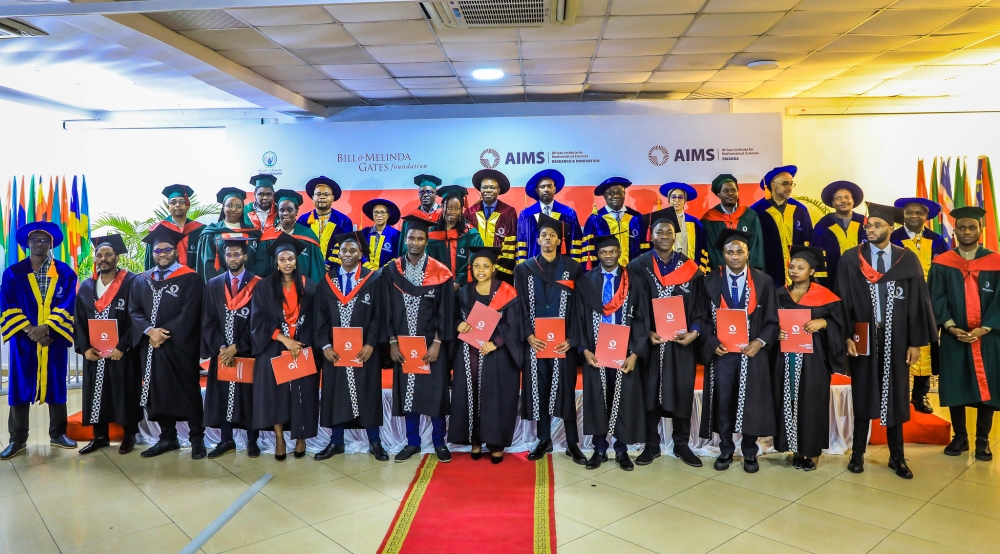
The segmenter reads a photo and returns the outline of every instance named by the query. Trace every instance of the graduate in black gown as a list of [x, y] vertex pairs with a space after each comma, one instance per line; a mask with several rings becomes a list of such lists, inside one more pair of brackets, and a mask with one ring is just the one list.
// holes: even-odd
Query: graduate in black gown
[[522, 315], [514, 286], [500, 280], [495, 271], [501, 248], [480, 246], [473, 249], [471, 271], [474, 281], [463, 286], [457, 293], [455, 315], [457, 333], [473, 331], [468, 319], [477, 302], [501, 313], [501, 318], [490, 339], [478, 349], [461, 340], [457, 341], [451, 413], [448, 438], [451, 443], [471, 444], [472, 459], [478, 460], [482, 453], [482, 442], [487, 444], [493, 465], [503, 461], [504, 448], [512, 446], [520, 392], [520, 371], [519, 362], [523, 357]]
[[[120, 234], [93, 238], [95, 273], [94, 277], [83, 280], [77, 293], [74, 322], [74, 349], [85, 358], [83, 377], [83, 423], [93, 426], [93, 440], [78, 452], [85, 455], [110, 445], [109, 422], [115, 422], [124, 428], [124, 438], [119, 449], [119, 454], [127, 454], [133, 450], [139, 422], [143, 416], [140, 404], [140, 384], [136, 351], [132, 349], [131, 326], [128, 304], [131, 287], [136, 275], [118, 267], [118, 256], [128, 253]], [[89, 322], [92, 319], [116, 320], [119, 340], [113, 352], [105, 358], [90, 342]]]
[[904, 458], [902, 425], [910, 419], [909, 366], [917, 362], [922, 347], [937, 339], [937, 328], [921, 263], [912, 250], [891, 244], [890, 235], [894, 224], [902, 221], [901, 209], [869, 203], [866, 227], [867, 242], [843, 253], [839, 264], [835, 292], [843, 300], [847, 328], [851, 338], [857, 332], [856, 325], [860, 323], [868, 326], [869, 355], [859, 357], [855, 343], [850, 337], [845, 341], [851, 378], [854, 418], [853, 450], [848, 466], [849, 472], [858, 473], [864, 472], [864, 458], [871, 419], [879, 419], [885, 427], [890, 455], [888, 466], [900, 477], [910, 479], [913, 475]]
[[683, 253], [674, 250], [674, 243], [679, 234], [680, 225], [673, 207], [653, 212], [648, 218], [652, 249], [629, 263], [630, 274], [636, 277], [636, 285], [645, 287], [645, 296], [651, 302], [646, 311], [653, 315], [652, 299], [679, 296], [683, 298], [687, 330], [672, 336], [659, 335], [653, 323], [649, 325], [650, 351], [640, 361], [645, 407], [645, 447], [634, 463], [648, 466], [660, 453], [659, 423], [663, 417], [671, 417], [674, 455], [690, 466], [700, 467], [703, 462], [689, 449], [690, 429], [696, 374], [696, 340], [703, 326], [702, 313], [694, 304], [703, 274], [696, 262]]
[[147, 419], [159, 423], [161, 432], [157, 444], [141, 453], [142, 457], [154, 457], [180, 448], [177, 436], [176, 421], [188, 421], [193, 460], [206, 457], [204, 441], [203, 406], [200, 384], [199, 350], [193, 346], [200, 342], [204, 280], [191, 268], [177, 261], [178, 245], [185, 236], [165, 225], [158, 225], [143, 239], [154, 261], [154, 267], [134, 279], [130, 294], [129, 307], [133, 327], [131, 331], [132, 341], [140, 356], [139, 374], [142, 380], [140, 404], [145, 407]]
[[[383, 423], [382, 388], [381, 379], [382, 371], [379, 344], [384, 338], [382, 324], [384, 305], [384, 284], [380, 281], [381, 269], [373, 270], [361, 264], [362, 257], [369, 254], [368, 242], [361, 231], [334, 235], [333, 240], [338, 251], [340, 263], [331, 266], [323, 282], [317, 285], [315, 345], [320, 345], [324, 359], [320, 411], [320, 424], [331, 429], [330, 443], [315, 456], [315, 460], [324, 460], [344, 452], [344, 429], [365, 429], [369, 443], [369, 452], [379, 461], [388, 461], [388, 455], [381, 444], [380, 428]], [[363, 346], [356, 359], [364, 365], [359, 368], [337, 364], [341, 361], [332, 346], [333, 337], [341, 327], [362, 328]]]
[[[725, 266], [706, 274], [697, 305], [710, 311], [704, 316], [705, 325], [701, 338], [701, 356], [706, 362], [702, 416], [699, 435], [709, 440], [714, 432], [720, 435], [720, 455], [713, 466], [722, 472], [730, 467], [735, 450], [734, 433], [742, 433], [743, 468], [747, 473], [759, 471], [757, 437], [775, 434], [775, 415], [768, 352], [778, 338], [778, 308], [773, 280], [765, 273], [748, 265], [753, 238], [746, 232], [724, 228], [713, 247], [724, 254]], [[738, 352], [730, 352], [721, 344], [716, 332], [716, 313], [718, 309], [747, 310], [749, 344]]]
[[278, 462], [286, 460], [285, 430], [295, 442], [294, 458], [303, 458], [306, 453], [306, 439], [316, 436], [318, 428], [319, 408], [319, 374], [315, 373], [277, 385], [271, 360], [287, 351], [295, 358], [311, 347], [314, 335], [314, 302], [317, 284], [298, 273], [297, 257], [307, 246], [287, 233], [280, 233], [268, 247], [267, 255], [276, 260], [276, 271], [264, 279], [255, 290], [251, 303], [252, 354], [255, 359], [253, 383], [253, 428], [258, 429], [273, 429], [276, 437], [275, 457]]
[[[575, 283], [584, 273], [583, 266], [569, 255], [569, 243], [562, 241], [571, 239], [573, 233], [566, 222], [539, 213], [538, 220], [538, 242], [540, 254], [516, 266], [514, 272], [514, 285], [521, 303], [528, 348], [524, 348], [522, 383], [522, 419], [536, 421], [536, 435], [539, 440], [528, 456], [528, 460], [538, 460], [553, 450], [551, 435], [552, 417], [563, 419], [567, 445], [566, 453], [576, 464], [585, 465], [587, 459], [579, 447], [579, 434], [577, 420], [576, 385], [579, 362], [578, 350], [570, 347], [569, 322], [573, 321]], [[565, 358], [538, 358], [535, 353], [546, 349], [546, 342], [536, 336], [536, 318], [560, 318], [564, 320], [565, 340], [553, 347], [555, 351], [564, 354]]]
[[[616, 235], [605, 235], [594, 238], [594, 248], [599, 264], [576, 281], [574, 319], [571, 323], [571, 344], [583, 352], [583, 397], [584, 433], [593, 435], [594, 453], [586, 465], [587, 469], [596, 469], [607, 459], [608, 435], [614, 436], [615, 460], [624, 471], [635, 469], [627, 450], [628, 444], [645, 442], [645, 409], [643, 400], [641, 371], [636, 371], [638, 358], [647, 354], [649, 339], [649, 300], [637, 277], [619, 263], [622, 248]], [[627, 355], [622, 367], [602, 367], [595, 355], [599, 327], [602, 322], [631, 327]]]
[[[777, 433], [774, 437], [775, 449], [780, 452], [793, 451], [793, 467], [807, 471], [816, 470], [815, 460], [829, 444], [830, 376], [836, 372], [842, 372], [846, 363], [844, 340], [847, 336], [841, 299], [827, 288], [815, 282], [815, 275], [826, 271], [824, 251], [816, 247], [792, 246], [788, 270], [790, 285], [778, 289], [777, 296], [780, 309], [811, 310], [810, 320], [804, 325], [804, 331], [812, 335], [812, 353], [797, 353], [775, 352], [774, 383], [777, 417]], [[779, 329], [779, 340], [786, 340], [788, 329]]]
[[[421, 451], [420, 416], [425, 415], [431, 419], [433, 445], [439, 461], [450, 462], [451, 454], [446, 445], [446, 417], [450, 412], [448, 361], [441, 348], [442, 342], [454, 339], [453, 311], [455, 292], [452, 274], [445, 265], [428, 256], [426, 251], [429, 223], [420, 217], [407, 216], [406, 253], [383, 269], [383, 278], [387, 292], [386, 332], [390, 345], [390, 355], [393, 361], [393, 416], [405, 417], [407, 438], [407, 445], [395, 455], [395, 461], [400, 462], [410, 459]], [[398, 344], [398, 336], [424, 337], [428, 350], [423, 360], [430, 366], [430, 374], [404, 373], [402, 367], [404, 359]]]
[[[256, 240], [243, 234], [239, 240], [231, 238], [223, 242], [222, 253], [227, 271], [210, 279], [206, 285], [202, 320], [201, 357], [210, 360], [206, 389], [204, 423], [205, 427], [219, 427], [221, 432], [221, 441], [208, 455], [209, 460], [237, 450], [233, 435], [234, 428], [247, 430], [247, 450], [249, 458], [256, 458], [261, 454], [257, 441], [260, 432], [252, 425], [253, 395], [253, 384], [219, 380], [218, 375], [220, 359], [226, 367], [233, 367], [234, 358], [251, 358], [250, 303], [255, 289], [262, 280], [248, 269], [249, 242]], [[252, 372], [253, 367], [247, 367], [245, 371]]]

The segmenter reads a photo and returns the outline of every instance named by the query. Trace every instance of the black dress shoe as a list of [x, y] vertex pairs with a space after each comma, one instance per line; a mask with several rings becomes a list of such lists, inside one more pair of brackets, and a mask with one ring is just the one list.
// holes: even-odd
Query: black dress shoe
[[814, 459], [806, 457], [803, 457], [802, 468], [805, 471], [813, 471], [817, 469], [817, 467]]
[[553, 452], [553, 447], [550, 439], [543, 440], [540, 440], [533, 450], [528, 454], [527, 459], [531, 461], [535, 461], [544, 458], [549, 453]]
[[792, 464], [795, 469], [803, 469], [804, 457], [798, 453], [793, 454]]
[[277, 462], [283, 462], [285, 461], [287, 457], [287, 453], [283, 454], [280, 454], [280, 455], [276, 453], [274, 457]]
[[207, 456], [207, 450], [204, 443], [204, 439], [196, 439], [190, 441], [192, 452], [191, 450], [191, 455], [192, 459], [196, 460], [203, 459]]
[[131, 453], [134, 449], [136, 442], [134, 435], [132, 436], [126, 436], [121, 443], [119, 449], [119, 455], [125, 455]]
[[345, 452], [345, 448], [343, 444], [335, 444], [331, 441], [325, 448], [314, 456], [314, 460], [321, 461], [331, 458], [336, 455], [342, 454]]
[[615, 460], [618, 464], [621, 469], [625, 471], [634, 471], [634, 464], [627, 452], [623, 453], [615, 453]]
[[959, 437], [955, 436], [949, 445], [945, 447], [944, 454], [951, 456], [959, 456], [963, 452], [969, 451], [970, 447], [969, 442], [967, 437]]
[[714, 465], [714, 469], [718, 471], [724, 471], [728, 470], [733, 459], [733, 455], [731, 454], [722, 454], [715, 460]]
[[579, 465], [586, 465], [587, 461], [587, 458], [581, 450], [577, 444], [568, 444], [565, 452], [573, 461], [575, 463]]
[[746, 473], [755, 473], [759, 471], [759, 465], [756, 454], [752, 456], [744, 455], [743, 468]]
[[976, 442], [975, 458], [980, 461], [991, 461], [993, 457], [989, 444], [988, 440], [977, 439]]
[[95, 438], [88, 444], [84, 447], [79, 450], [79, 454], [82, 455], [88, 454], [99, 451], [100, 449], [105, 447], [110, 446], [110, 440], [107, 438]]
[[696, 455], [694, 453], [687, 444], [679, 445], [674, 445], [674, 455], [687, 465], [694, 467], [702, 467], [703, 464], [700, 458]]
[[646, 446], [635, 460], [634, 464], [642, 466], [651, 464], [653, 460], [661, 456], [661, 452], [658, 447], [654, 448]]
[[911, 403], [915, 408], [918, 412], [926, 414], [932, 414], [934, 410], [926, 396], [921, 397], [912, 400]]
[[252, 441], [248, 443], [247, 450], [247, 454], [249, 458], [254, 459], [259, 457], [261, 453], [260, 448], [256, 441]]
[[159, 441], [152, 447], [141, 452], [140, 456], [146, 458], [155, 457], [171, 451], [180, 450], [180, 445], [177, 439], [175, 438], [171, 440], [163, 440]]
[[404, 462], [408, 460], [414, 456], [419, 454], [421, 450], [419, 446], [415, 446], [407, 445], [395, 455], [394, 460], [396, 462]]
[[77, 443], [75, 440], [71, 439], [65, 435], [58, 437], [59, 438], [50, 439], [50, 445], [53, 446], [66, 449], [73, 449], [77, 448]]
[[595, 451], [592, 455], [590, 459], [586, 463], [586, 469], [590, 470], [599, 468], [602, 463], [607, 461], [608, 459], [606, 452], [599, 452]]
[[12, 458], [25, 451], [26, 449], [26, 443], [11, 442], [0, 454], [0, 460], [7, 460]]
[[483, 453], [481, 449], [480, 451], [476, 452], [477, 451], [470, 451], [470, 456], [472, 460], [477, 460], [481, 459]]
[[854, 473], [859, 474], [864, 472], [864, 453], [852, 453], [847, 467], [848, 471]]
[[236, 443], [232, 440], [219, 442], [216, 447], [207, 455], [208, 459], [215, 459], [232, 452], [236, 452]]
[[494, 465], [500, 464], [503, 460], [504, 457], [503, 452], [498, 452], [499, 456], [495, 455], [491, 455], [491, 463]]
[[888, 461], [888, 467], [895, 471], [896, 475], [905, 479], [912, 479], [913, 475], [906, 462], [905, 458], [901, 457], [890, 457]]
[[449, 463], [452, 459], [452, 455], [446, 445], [435, 446], [435, 452], [437, 456], [439, 461], [443, 463]]
[[389, 460], [389, 456], [383, 447], [381, 442], [370, 442], [370, 446], [369, 453], [374, 456], [376, 460], [384, 462]]

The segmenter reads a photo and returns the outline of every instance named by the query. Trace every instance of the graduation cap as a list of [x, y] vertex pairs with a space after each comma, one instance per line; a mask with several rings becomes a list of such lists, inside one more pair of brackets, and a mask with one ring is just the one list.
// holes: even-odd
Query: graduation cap
[[105, 236], [92, 238], [91, 241], [94, 247], [94, 252], [104, 246], [110, 246], [116, 255], [123, 255], [128, 253], [127, 248], [120, 234], [112, 234]]
[[727, 228], [722, 230], [714, 246], [719, 250], [724, 250], [727, 244], [734, 241], [739, 241], [744, 243], [749, 248], [752, 238], [750, 234], [740, 230]]
[[217, 200], [219, 204], [224, 204], [226, 199], [230, 197], [234, 197], [238, 198], [242, 201], [245, 201], [246, 197], [246, 192], [234, 187], [227, 187], [220, 190], [217, 194]]
[[267, 174], [259, 174], [250, 178], [249, 183], [253, 186], [255, 190], [259, 188], [269, 188], [273, 190], [277, 179], [275, 176]]
[[51, 239], [51, 247], [54, 248], [60, 245], [63, 240], [63, 235], [58, 226], [50, 222], [40, 221], [26, 224], [17, 229], [15, 237], [18, 244], [23, 248], [28, 249], [28, 238], [31, 233], [36, 232], [43, 232], [49, 235]]
[[162, 193], [168, 200], [180, 196], [185, 198], [189, 203], [189, 199], [194, 193], [193, 189], [189, 186], [178, 184], [166, 186], [162, 191]]
[[966, 219], [964, 218], [979, 220], [981, 221], [986, 215], [986, 210], [980, 207], [974, 206], [966, 206], [951, 210], [950, 215], [956, 222], [960, 219]]
[[297, 255], [303, 253], [307, 245], [289, 234], [282, 232], [273, 241], [268, 247], [266, 251], [269, 256], [276, 257], [280, 252], [291, 251]]
[[615, 177], [611, 177], [605, 180], [594, 189], [594, 196], [603, 196], [608, 189], [614, 186], [621, 186], [626, 189], [633, 183], [625, 177]]
[[814, 271], [821, 272], [826, 271], [826, 267], [824, 251], [820, 248], [797, 245], [792, 245], [790, 251], [790, 259], [800, 258], [807, 262]]
[[338, 247], [338, 248], [345, 242], [355, 242], [358, 246], [364, 256], [368, 256], [370, 252], [368, 241], [366, 240], [361, 231], [354, 231], [336, 235], [332, 238]]
[[274, 193], [274, 202], [276, 205], [285, 200], [292, 200], [297, 206], [301, 206], [303, 201], [302, 196], [298, 192], [287, 189], [280, 189]]
[[[429, 229], [432, 223], [418, 216], [408, 215], [402, 218], [402, 220], [408, 223], [407, 232], [415, 229], [424, 231], [425, 234], [429, 232]], [[407, 237], [403, 237], [404, 241]]]
[[669, 207], [664, 209], [658, 210], [644, 216], [646, 220], [648, 230], [651, 233], [654, 227], [660, 223], [667, 222], [671, 224], [676, 232], [680, 232], [680, 226], [674, 207]]
[[556, 193], [562, 190], [565, 184], [565, 178], [561, 172], [553, 169], [544, 169], [531, 177], [527, 182], [525, 188], [526, 195], [535, 200], [538, 201], [537, 190], [538, 184], [544, 179], [551, 179], [555, 185]]
[[341, 187], [333, 180], [325, 176], [321, 176], [309, 180], [305, 187], [306, 192], [309, 197], [314, 197], [315, 187], [323, 185], [330, 187], [333, 193], [334, 201], [338, 201], [342, 194]]
[[869, 202], [867, 203], [868, 209], [868, 217], [869, 219], [873, 217], [881, 219], [885, 221], [891, 226], [894, 224], [901, 224], [903, 221], [902, 214], [902, 210], [893, 206], [882, 205]]
[[485, 258], [490, 259], [491, 263], [496, 264], [497, 260], [501, 254], [502, 249], [498, 247], [476, 246], [471, 247], [472, 254], [470, 258], [470, 263], [478, 258]]
[[737, 180], [734, 175], [728, 174], [720, 174], [712, 181], [711, 190], [713, 194], [718, 195], [721, 191], [722, 186], [727, 182], [731, 182], [735, 185], [737, 184]]
[[426, 174], [421, 174], [414, 177], [413, 180], [414, 185], [420, 188], [427, 186], [435, 188], [439, 187], [442, 183], [441, 179], [435, 176]]
[[847, 190], [851, 193], [855, 209], [863, 202], [864, 194], [861, 188], [856, 184], [852, 182], [842, 180], [833, 182], [826, 186], [821, 193], [822, 200], [828, 207], [833, 207], [833, 199], [837, 192], [841, 190]]
[[905, 208], [906, 205], [911, 204], [918, 204], [924, 207], [928, 212], [927, 218], [930, 219], [937, 217], [941, 210], [941, 205], [928, 199], [915, 197], [899, 198], [894, 202], [894, 206], [898, 208]]
[[622, 247], [617, 235], [611, 235], [604, 235], [598, 236], [594, 238], [595, 244], [595, 253], [603, 248], [614, 246], [620, 248]]
[[510, 188], [510, 183], [508, 178], [500, 171], [492, 169], [483, 169], [476, 172], [472, 178], [473, 185], [477, 190], [481, 190], [481, 184], [483, 180], [488, 179], [495, 180], [498, 184], [500, 190], [499, 194], [502, 195], [508, 192]]
[[184, 234], [166, 225], [161, 222], [151, 229], [141, 241], [151, 246], [161, 243], [166, 243], [175, 246], [186, 236]]
[[760, 185], [762, 190], [771, 190], [771, 183], [774, 178], [781, 173], [789, 173], [793, 178], [797, 172], [797, 166], [792, 165], [775, 167], [766, 173]]
[[362, 210], [365, 216], [374, 221], [373, 212], [375, 206], [382, 205], [388, 210], [388, 219], [386, 224], [389, 226], [395, 225], [400, 219], [400, 210], [394, 203], [385, 199], [377, 198], [368, 201], [363, 205]]
[[457, 197], [462, 198], [464, 204], [464, 198], [468, 195], [468, 190], [464, 187], [457, 185], [449, 185], [437, 189], [436, 195], [445, 199], [452, 197]]
[[224, 243], [224, 247], [241, 247], [245, 253], [249, 251], [249, 242], [255, 238], [251, 236], [243, 233], [222, 233], [221, 237]]
[[543, 213], [538, 214], [537, 227], [539, 234], [543, 228], [550, 228], [556, 232], [561, 240], [565, 234], [565, 223], [561, 221], [546, 215]]
[[659, 191], [662, 196], [668, 198], [671, 191], [677, 189], [683, 191], [685, 194], [686, 200], [689, 201], [696, 199], [698, 196], [697, 190], [688, 184], [679, 182], [669, 182], [660, 186]]

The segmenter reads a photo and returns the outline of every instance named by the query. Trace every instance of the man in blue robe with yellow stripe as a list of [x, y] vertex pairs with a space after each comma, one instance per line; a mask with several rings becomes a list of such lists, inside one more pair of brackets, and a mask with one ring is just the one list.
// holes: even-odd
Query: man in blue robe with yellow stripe
[[25, 450], [29, 431], [29, 408], [31, 403], [48, 404], [50, 422], [49, 427], [50, 445], [62, 448], [76, 448], [76, 442], [65, 436], [67, 421], [66, 407], [67, 389], [68, 350], [73, 344], [74, 316], [77, 282], [76, 273], [67, 265], [52, 258], [50, 251], [61, 244], [63, 236], [58, 226], [49, 222], [33, 222], [18, 228], [16, 235], [17, 244], [30, 252], [29, 257], [7, 268], [0, 284], [0, 331], [10, 350], [8, 403], [10, 407], [8, 422], [10, 437], [9, 445], [0, 454], [0, 459], [5, 460], [12, 458]]
[[813, 227], [807, 206], [791, 198], [795, 184], [793, 180], [798, 168], [792, 164], [774, 168], [767, 172], [760, 185], [762, 190], [770, 190], [771, 198], [758, 200], [750, 208], [759, 214], [764, 250], [764, 270], [778, 287], [791, 283], [786, 274], [791, 245], [809, 246], [812, 239]]
[[339, 200], [342, 195], [342, 189], [334, 180], [324, 176], [320, 176], [309, 180], [306, 185], [305, 190], [308, 196], [312, 198], [315, 209], [300, 216], [297, 221], [301, 225], [311, 228], [318, 238], [321, 251], [327, 268], [339, 263], [335, 246], [336, 242], [331, 240], [334, 235], [353, 231], [353, 224], [349, 217], [332, 207], [333, 203]]
[[598, 266], [596, 238], [605, 235], [615, 235], [619, 240], [621, 251], [619, 261], [622, 266], [626, 266], [630, 261], [649, 249], [649, 243], [646, 239], [646, 226], [641, 213], [634, 209], [625, 205], [626, 195], [625, 189], [633, 184], [625, 177], [609, 177], [594, 189], [594, 196], [603, 196], [606, 203], [604, 207], [589, 216], [583, 229], [583, 262], [588, 270]]
[[864, 201], [864, 193], [858, 185], [849, 181], [835, 181], [826, 186], [821, 193], [822, 201], [829, 207], [834, 208], [835, 212], [824, 215], [814, 226], [812, 246], [823, 250], [826, 262], [826, 272], [816, 272], [816, 280], [828, 288], [833, 289], [840, 259], [842, 254], [866, 240], [865, 217], [853, 211]]
[[361, 210], [367, 218], [373, 221], [373, 225], [361, 229], [360, 234], [366, 245], [368, 254], [363, 265], [373, 271], [379, 269], [398, 257], [399, 253], [400, 237], [400, 232], [393, 227], [401, 218], [400, 209], [392, 202], [386, 199], [376, 198], [365, 203]]
[[554, 197], [565, 186], [565, 178], [558, 170], [546, 169], [537, 173], [526, 183], [525, 192], [528, 197], [535, 199], [536, 203], [523, 210], [518, 217], [517, 226], [517, 239], [516, 262], [521, 263], [528, 259], [538, 256], [541, 252], [538, 242], [539, 229], [538, 225], [539, 215], [543, 214], [556, 220], [564, 222], [566, 235], [563, 240], [566, 244], [566, 253], [575, 261], [582, 262], [582, 230], [575, 210], [564, 204], [555, 201]]

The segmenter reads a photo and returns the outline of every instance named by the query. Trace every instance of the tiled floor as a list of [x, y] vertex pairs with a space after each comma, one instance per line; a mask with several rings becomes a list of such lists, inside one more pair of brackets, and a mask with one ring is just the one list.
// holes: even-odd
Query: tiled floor
[[[667, 456], [627, 474], [611, 464], [590, 472], [561, 455], [554, 456], [557, 534], [561, 553], [730, 552], [734, 553], [849, 552], [1000, 552], [1000, 463], [976, 462], [972, 456], [945, 457], [938, 446], [907, 445], [906, 452], [916, 477], [910, 482], [897, 478], [886, 467], [885, 447], [871, 447], [865, 474], [846, 473], [846, 456], [823, 456], [815, 473], [792, 470], [784, 456], [764, 456], [759, 474], [747, 475], [738, 463], [725, 473], [713, 471], [709, 458], [702, 469], [691, 468]], [[177, 552], [262, 475], [270, 472], [276, 477], [206, 545], [203, 552], [293, 552], [372, 553], [378, 548], [418, 464], [379, 463], [367, 455], [343, 455], [321, 463], [310, 458], [277, 464], [270, 455], [251, 461], [243, 452], [214, 461], [191, 461], [189, 449], [152, 459], [118, 455], [116, 447], [83, 458], [75, 452], [48, 448], [46, 410], [32, 409], [32, 437], [27, 454], [0, 464], [0, 552], [40, 554], [50, 552]], [[71, 392], [69, 411], [79, 410], [79, 392]], [[995, 425], [993, 449], [1000, 451], [1000, 425]], [[2, 402], [0, 421], [7, 421], [6, 402]], [[7, 433], [2, 425], [0, 440], [6, 446]]]

